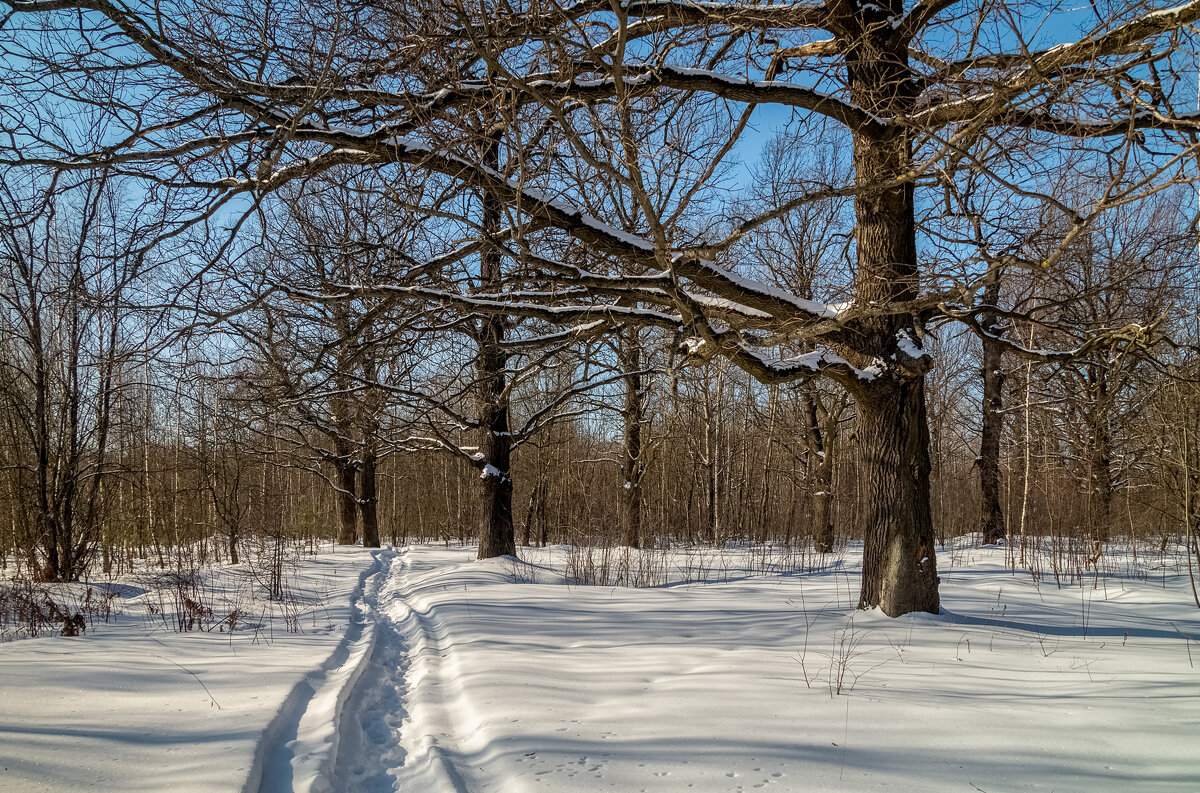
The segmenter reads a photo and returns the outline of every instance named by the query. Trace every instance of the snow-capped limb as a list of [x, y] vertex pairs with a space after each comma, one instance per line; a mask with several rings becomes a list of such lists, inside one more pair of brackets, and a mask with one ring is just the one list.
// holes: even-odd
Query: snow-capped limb
[[1043, 70], [1060, 69], [1071, 66], [1091, 66], [1097, 58], [1124, 55], [1147, 54], [1146, 43], [1155, 37], [1193, 23], [1200, 19], [1198, 4], [1194, 1], [1166, 9], [1148, 12], [1107, 32], [1093, 34], [1078, 41], [1030, 51], [992, 53], [980, 56], [973, 56], [943, 64], [937, 76], [942, 79], [956, 77], [976, 69], [994, 70], [1033, 68]]
[[1200, 0], [1193, 0], [1170, 8], [1148, 12], [1109, 31], [1087, 37], [1076, 42], [1050, 48], [1034, 60], [1035, 69], [1046, 71], [1077, 65], [1086, 65], [1098, 58], [1121, 53], [1130, 47], [1184, 26], [1200, 21]]
[[884, 364], [879, 361], [868, 370], [860, 370], [841, 357], [829, 352], [810, 353], [786, 360], [768, 356], [756, 345], [749, 342], [737, 328], [715, 328], [705, 316], [699, 304], [687, 293], [679, 293], [682, 305], [689, 318], [688, 326], [695, 334], [679, 341], [689, 356], [705, 360], [720, 354], [761, 382], [768, 385], [825, 375], [852, 392], [875, 379], [884, 370]]
[[[712, 2], [685, 0], [624, 0], [620, 4], [622, 13], [641, 20], [640, 25], [651, 26], [637, 34], [643, 36], [684, 26], [703, 25], [749, 28], [824, 28], [832, 23], [830, 12], [823, 3], [802, 3]], [[553, 19], [580, 20], [594, 14], [611, 14], [613, 5], [605, 0], [583, 0], [563, 8]], [[508, 30], [538, 30], [550, 15], [542, 12], [535, 15], [520, 15]], [[473, 35], [470, 31], [463, 30], [460, 35]]]
[[712, 311], [734, 316], [748, 320], [772, 320], [775, 318], [766, 312], [755, 309], [728, 299], [693, 293], [689, 293], [690, 297], [698, 304]]
[[601, 319], [572, 326], [553, 333], [541, 334], [533, 337], [509, 339], [499, 342], [502, 348], [509, 351], [516, 351], [524, 349], [539, 347], [560, 342], [568, 341], [572, 342], [587, 338], [600, 332], [608, 330], [609, 324], [605, 320]]
[[863, 369], [857, 368], [841, 357], [830, 352], [810, 352], [788, 359], [770, 357], [763, 352], [743, 342], [729, 331], [714, 334], [716, 344], [726, 356], [761, 382], [768, 385], [805, 379], [820, 375], [828, 377], [853, 393], [877, 379], [886, 370], [881, 361]]
[[915, 360], [930, 357], [930, 353], [922, 347], [920, 343], [914, 339], [908, 329], [901, 329], [896, 336], [896, 345], [899, 351], [910, 358]]
[[619, 290], [623, 292], [634, 292], [638, 295], [645, 295], [645, 299], [652, 300], [656, 297], [661, 298], [663, 289], [671, 285], [670, 275], [663, 271], [650, 268], [642, 275], [609, 275], [597, 273], [569, 263], [539, 255], [522, 245], [518, 251], [510, 250], [505, 251], [513, 258], [569, 279], [569, 283], [582, 285], [598, 289]]
[[930, 371], [933, 365], [933, 357], [912, 334], [907, 328], [900, 328], [895, 337], [896, 352], [891, 356], [902, 370], [915, 374], [922, 375]]
[[[621, 67], [629, 76], [622, 78], [622, 88], [627, 95], [649, 94], [663, 87], [678, 90], [703, 92], [741, 103], [770, 103], [810, 110], [835, 120], [856, 131], [881, 130], [887, 121], [829, 94], [796, 84], [778, 80], [753, 80], [703, 69], [682, 67], [667, 64], [657, 65], [630, 63]], [[614, 78], [592, 79], [577, 78], [570, 81], [535, 80], [524, 84], [526, 89], [546, 99], [561, 98], [591, 101], [616, 96], [617, 86]]]
[[786, 291], [722, 268], [711, 261], [681, 258], [672, 264], [675, 272], [736, 306], [740, 306], [781, 321], [793, 321], [800, 320], [812, 323], [829, 322], [812, 329], [812, 333], [833, 332], [841, 329], [837, 322], [840, 315], [826, 304], [798, 297]]
[[1031, 317], [997, 309], [993, 306], [979, 305], [966, 310], [942, 306], [945, 315], [965, 324], [977, 336], [999, 344], [1007, 351], [1027, 360], [1049, 363], [1067, 363], [1087, 358], [1099, 350], [1135, 351], [1140, 355], [1154, 359], [1150, 355], [1151, 349], [1162, 340], [1160, 328], [1170, 314], [1168, 310], [1152, 322], [1145, 325], [1135, 323], [1094, 333], [1071, 349], [1061, 350], [1037, 349], [1027, 347], [1002, 333], [991, 332], [980, 319], [980, 315], [989, 312], [999, 317], [1010, 317], [1029, 321]]
[[430, 421], [427, 428], [435, 435], [429, 439], [433, 444], [429, 450], [433, 451], [440, 450], [460, 459], [473, 467], [482, 470], [485, 464], [485, 459], [478, 446], [468, 446], [460, 445], [444, 435], [439, 428]]
[[[960, 74], [972, 68], [1001, 68], [1009, 66], [1020, 70], [997, 87], [973, 96], [941, 103], [910, 115], [906, 123], [924, 127], [936, 127], [968, 121], [994, 126], [1024, 127], [1074, 137], [1094, 137], [1127, 134], [1129, 128], [1193, 131], [1199, 126], [1190, 114], [1177, 115], [1167, 112], [1151, 112], [1117, 105], [1108, 118], [1095, 120], [1062, 118], [1014, 107], [1013, 103], [1027, 92], [1044, 83], [1048, 74], [1061, 74], [1070, 67], [1093, 67], [1101, 58], [1138, 53], [1147, 57], [1146, 46], [1151, 40], [1200, 20], [1200, 0], [1191, 1], [1174, 7], [1146, 13], [1111, 30], [1028, 54], [998, 54], [947, 65], [949, 74]], [[1078, 76], [1087, 77], [1091, 70], [1086, 68]]]
[[[823, 3], [783, 3], [777, 4], [749, 2], [696, 2], [689, 0], [625, 0], [619, 4], [622, 12], [635, 21], [627, 26], [624, 37], [628, 40], [687, 26], [733, 27], [743, 29], [787, 28], [791, 29], [826, 28], [834, 22], [829, 11]], [[554, 7], [551, 12], [537, 6], [537, 11], [497, 15], [493, 37], [497, 41], [514, 42], [513, 46], [522, 46], [550, 27], [564, 23], [574, 24], [594, 15], [612, 15], [613, 5], [607, 0], [581, 0], [574, 3]], [[457, 27], [438, 34], [461, 41], [469, 41], [478, 37], [479, 31], [473, 28]], [[611, 40], [596, 43], [597, 50], [610, 46]]]
[[779, 50], [779, 57], [786, 58], [830, 57], [844, 54], [844, 47], [842, 42], [835, 38], [829, 38], [810, 42], [793, 47], [787, 47]]
[[630, 321], [672, 329], [677, 328], [683, 320], [680, 316], [636, 307], [604, 304], [594, 305], [558, 305], [511, 301], [454, 292], [415, 285], [383, 285], [340, 284], [332, 286], [330, 292], [316, 292], [295, 288], [282, 289], [292, 299], [311, 302], [334, 302], [361, 296], [404, 297], [448, 305], [480, 314], [506, 314], [540, 319], [559, 324], [605, 321], [611, 324]]
[[1095, 138], [1128, 135], [1131, 129], [1188, 132], [1200, 131], [1200, 119], [1193, 114], [1171, 115], [1142, 108], [1114, 106], [1110, 115], [1100, 118], [1089, 118], [1053, 115], [1039, 108], [1018, 108], [1006, 107], [997, 112], [991, 112], [1004, 101], [993, 91], [980, 96], [936, 105], [909, 118], [915, 124], [939, 127], [972, 120], [983, 114], [988, 116], [987, 125], [992, 127], [1023, 128], [1074, 138]]
[[[490, 477], [503, 481], [509, 478], [507, 472], [502, 472], [490, 463], [482, 463], [481, 470], [480, 479], [486, 479]], [[479, 462], [482, 462], [481, 457]]]

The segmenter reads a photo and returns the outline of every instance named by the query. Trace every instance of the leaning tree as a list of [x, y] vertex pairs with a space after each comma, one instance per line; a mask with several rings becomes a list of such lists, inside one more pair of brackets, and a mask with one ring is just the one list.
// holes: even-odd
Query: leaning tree
[[[923, 382], [933, 362], [923, 340], [940, 323], [961, 322], [1014, 353], [1048, 360], [1078, 357], [1105, 346], [1148, 344], [1146, 328], [1099, 333], [1056, 350], [1030, 350], [992, 331], [998, 310], [979, 294], [1000, 268], [1053, 268], [1105, 211], [1187, 177], [1200, 116], [1178, 110], [1195, 93], [1191, 61], [1200, 0], [1166, 8], [1135, 0], [1094, 4], [1097, 25], [1074, 12], [1015, 0], [829, 0], [825, 3], [652, 0], [549, 2], [390, 0], [366, 4], [186, 0], [134, 5], [113, 0], [5, 0], [2, 126], [10, 143], [6, 165], [108, 170], [146, 178], [149, 190], [186, 192], [194, 211], [179, 214], [164, 240], [189, 230], [230, 235], [281, 185], [341, 166], [435, 175], [474, 195], [447, 224], [446, 246], [473, 245], [485, 285], [465, 291], [408, 283], [400, 291], [479, 314], [523, 315], [561, 324], [656, 325], [670, 330], [693, 358], [725, 357], [766, 383], [822, 376], [840, 383], [856, 400], [865, 550], [860, 605], [894, 615], [940, 608], [929, 500], [929, 443]], [[832, 305], [778, 288], [739, 262], [741, 247], [764, 225], [807, 203], [849, 197], [855, 210], [848, 300]], [[728, 175], [721, 165], [745, 153], [756, 116], [788, 127], [796, 146], [842, 140], [850, 168], [844, 182], [802, 180], [754, 216], [735, 216], [706, 190]], [[1065, 217], [1064, 234], [1048, 252], [1022, 245], [928, 245], [966, 220], [941, 202], [969, 171], [1010, 192], [1013, 207], [1043, 205]], [[596, 182], [619, 183], [640, 205], [643, 233], [627, 233], [603, 205], [584, 212], [580, 193]], [[670, 202], [654, 201], [654, 158], [701, 142], [690, 169], [669, 186]], [[101, 98], [108, 115], [104, 145], [85, 147], [63, 111]], [[1054, 173], [1083, 164], [1100, 179], [1096, 189], [1074, 206], [1053, 196]], [[681, 134], [645, 137], [650, 117]], [[1078, 30], [1059, 42], [1039, 31]]]

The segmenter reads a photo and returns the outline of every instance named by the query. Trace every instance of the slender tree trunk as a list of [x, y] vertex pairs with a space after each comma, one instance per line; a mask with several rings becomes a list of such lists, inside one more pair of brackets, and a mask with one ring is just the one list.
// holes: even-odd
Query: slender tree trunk
[[779, 398], [777, 384], [769, 387], [768, 396], [768, 417], [765, 448], [763, 453], [761, 487], [758, 521], [758, 527], [755, 538], [759, 542], [765, 542], [771, 535], [770, 507], [771, 499], [771, 482], [773, 454]]
[[708, 524], [706, 528], [707, 539], [715, 548], [720, 545], [723, 531], [720, 490], [721, 480], [724, 473], [721, 469], [720, 444], [721, 430], [722, 384], [721, 373], [716, 376], [717, 382], [715, 396], [710, 383], [706, 383], [704, 398], [702, 405], [704, 422], [704, 456], [707, 516]]
[[[625, 378], [625, 401], [622, 413], [624, 421], [624, 441], [622, 507], [622, 519], [620, 545], [632, 548], [640, 548], [642, 516], [642, 502], [641, 481], [644, 468], [643, 462], [642, 433], [644, 406], [642, 388], [642, 375], [631, 374]], [[620, 342], [621, 364], [626, 372], [637, 372], [641, 366], [640, 338], [635, 330], [622, 335]]]
[[810, 528], [816, 550], [822, 554], [834, 551], [835, 538], [831, 507], [833, 482], [833, 443], [837, 420], [837, 415], [827, 414], [824, 429], [820, 419], [816, 396], [811, 393], [805, 393], [805, 403], [810, 450], [816, 458], [816, 465], [809, 468], [809, 485], [811, 489], [812, 509]]
[[[982, 340], [982, 377], [983, 381], [981, 446], [978, 460], [981, 488], [981, 516], [980, 521], [983, 544], [993, 544], [1006, 537], [1006, 526], [1001, 504], [1000, 469], [1000, 443], [1003, 430], [1003, 349], [1000, 343], [986, 338]], [[1003, 330], [994, 312], [989, 312], [983, 316], [982, 326], [986, 333], [998, 336]], [[995, 307], [999, 299], [1000, 284], [998, 276], [984, 291], [984, 302]]]
[[533, 523], [535, 516], [536, 501], [539, 485], [536, 484], [531, 490], [524, 523], [522, 537], [521, 545], [527, 547], [532, 544], [532, 539]]
[[235, 524], [231, 524], [227, 534], [228, 546], [230, 557], [230, 563], [235, 565], [240, 563], [237, 547], [238, 539], [238, 532]]

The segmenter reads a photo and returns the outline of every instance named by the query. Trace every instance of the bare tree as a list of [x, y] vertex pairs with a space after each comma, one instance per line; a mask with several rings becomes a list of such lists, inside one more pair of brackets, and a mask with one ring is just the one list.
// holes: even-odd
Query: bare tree
[[123, 295], [137, 275], [139, 260], [125, 255], [122, 246], [128, 241], [127, 212], [115, 187], [102, 178], [81, 182], [69, 195], [49, 189], [48, 182], [21, 179], [12, 173], [0, 192], [0, 392], [9, 462], [6, 471], [28, 540], [26, 550], [39, 552], [33, 566], [45, 580], [77, 580], [99, 549], [108, 500], [105, 488], [118, 470], [112, 452], [117, 399], [131, 385], [125, 374], [143, 353], [133, 345]]

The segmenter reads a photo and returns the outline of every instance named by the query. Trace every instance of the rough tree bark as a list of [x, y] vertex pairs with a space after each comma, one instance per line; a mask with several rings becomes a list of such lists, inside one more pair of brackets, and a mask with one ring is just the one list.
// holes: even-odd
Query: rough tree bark
[[358, 507], [357, 503], [356, 470], [349, 444], [340, 438], [335, 444], [336, 458], [333, 463], [336, 472], [337, 488], [336, 496], [338, 501], [340, 522], [338, 538], [339, 544], [352, 545], [357, 541], [357, 519]]
[[333, 310], [333, 323], [340, 341], [336, 356], [334, 380], [337, 395], [332, 402], [332, 424], [335, 432], [334, 445], [335, 456], [333, 462], [336, 474], [340, 522], [338, 542], [344, 545], [354, 545], [358, 537], [357, 525], [358, 509], [357, 486], [357, 463], [354, 458], [352, 442], [353, 426], [349, 393], [353, 385], [350, 375], [353, 367], [349, 346], [352, 340], [351, 325], [348, 309], [345, 305], [337, 304]]
[[1087, 379], [1093, 396], [1090, 407], [1089, 476], [1088, 529], [1094, 541], [1107, 542], [1111, 539], [1111, 509], [1114, 493], [1114, 486], [1111, 461], [1111, 433], [1108, 422], [1109, 393], [1108, 372], [1102, 365], [1092, 364], [1087, 367]]
[[516, 555], [512, 508], [511, 445], [507, 398], [505, 391], [505, 353], [497, 344], [503, 337], [503, 323], [497, 317], [482, 321], [481, 343], [477, 361], [480, 397], [479, 451], [482, 470], [480, 479], [481, 521], [478, 558], [483, 559], [504, 555]]
[[[924, 388], [929, 359], [922, 357], [889, 368], [880, 376], [856, 388], [859, 448], [862, 458], [859, 514], [864, 518], [865, 540], [859, 608], [879, 607], [890, 617], [916, 611], [937, 613], [940, 608], [929, 491], [930, 455]], [[880, 130], [859, 129], [854, 135], [854, 165], [858, 189], [855, 198], [857, 264], [855, 302], [859, 305], [886, 305], [917, 298], [919, 288], [913, 184], [909, 178], [912, 142], [907, 127], [889, 125]], [[896, 117], [911, 108], [914, 83], [906, 44], [887, 21], [905, 13], [901, 0], [890, 0], [881, 6], [864, 6], [858, 15], [863, 30], [848, 49], [848, 83], [854, 104], [880, 117]], [[865, 344], [849, 352], [864, 366], [891, 355], [901, 334], [922, 335], [916, 318], [891, 315], [864, 320]]]
[[939, 603], [935, 548], [929, 501], [930, 458], [923, 379], [915, 378], [860, 394], [858, 401], [858, 440], [863, 457], [860, 512], [866, 531], [859, 608], [878, 607], [890, 617], [916, 611], [939, 612]]
[[639, 372], [641, 365], [640, 337], [635, 329], [622, 334], [620, 340], [620, 362], [623, 370], [631, 373], [625, 379], [625, 400], [622, 414], [624, 422], [624, 452], [622, 464], [623, 478], [622, 503], [622, 520], [619, 544], [631, 548], [639, 548], [642, 522], [642, 504], [641, 481], [644, 468], [642, 434], [644, 415], [643, 379]]
[[360, 508], [363, 527], [363, 547], [380, 548], [380, 539], [377, 512], [377, 506], [378, 500], [376, 482], [377, 454], [372, 445], [368, 443], [364, 448], [360, 476], [360, 485], [358, 497], [358, 504]]
[[[479, 460], [482, 468], [480, 489], [481, 517], [478, 558], [483, 559], [516, 553], [512, 503], [511, 454], [512, 439], [509, 420], [509, 401], [506, 379], [507, 355], [502, 344], [505, 337], [505, 319], [495, 313], [479, 320], [477, 364], [479, 423]], [[501, 255], [493, 249], [486, 247], [480, 255], [480, 283], [485, 291], [498, 290], [502, 285]], [[501, 229], [502, 209], [500, 201], [490, 193], [483, 192], [481, 225], [484, 234], [495, 234]], [[487, 167], [496, 168], [498, 160], [498, 144], [493, 137], [487, 144], [483, 159]]]
[[[978, 463], [981, 487], [981, 513], [980, 522], [983, 544], [994, 544], [1006, 537], [1006, 526], [1001, 504], [1000, 459], [1000, 443], [1003, 430], [1003, 345], [985, 338], [982, 342], [982, 369], [983, 391], [981, 412], [982, 428]], [[982, 316], [981, 325], [986, 334], [998, 336], [1003, 332], [1003, 327], [994, 311]], [[984, 303], [994, 306], [999, 303], [1000, 283], [998, 277], [984, 288]]]
[[[376, 548], [381, 547], [377, 511], [378, 500], [377, 491], [377, 453], [380, 424], [380, 416], [383, 406], [378, 392], [369, 388], [363, 393], [361, 405], [365, 415], [362, 423], [362, 449], [358, 501], [363, 526], [362, 533], [364, 547]], [[378, 368], [373, 351], [368, 351], [363, 357], [363, 372], [368, 383], [378, 380]]]
[[812, 508], [810, 531], [814, 539], [814, 547], [820, 554], [834, 551], [835, 537], [831, 506], [832, 499], [834, 450], [837, 416], [833, 411], [827, 413], [823, 428], [819, 415], [816, 395], [810, 392], [805, 394], [808, 429], [810, 436], [809, 448], [814, 452], [818, 459], [815, 466], [810, 468], [809, 483], [811, 488]]

